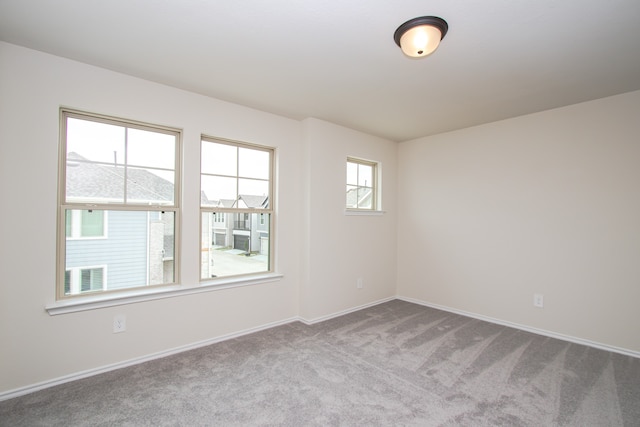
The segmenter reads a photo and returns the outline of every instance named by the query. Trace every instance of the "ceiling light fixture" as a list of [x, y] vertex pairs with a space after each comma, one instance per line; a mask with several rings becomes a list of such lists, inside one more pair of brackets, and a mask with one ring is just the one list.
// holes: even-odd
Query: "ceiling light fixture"
[[402, 50], [405, 55], [414, 58], [419, 58], [428, 56], [436, 50], [440, 42], [444, 37], [448, 30], [448, 23], [439, 17], [429, 16], [415, 18], [408, 21], [399, 26], [394, 34], [394, 39], [396, 43]]

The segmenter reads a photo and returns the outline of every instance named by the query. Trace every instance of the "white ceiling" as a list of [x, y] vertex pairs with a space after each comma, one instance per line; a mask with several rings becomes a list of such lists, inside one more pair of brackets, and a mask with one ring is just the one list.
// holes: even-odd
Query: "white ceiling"
[[[640, 89], [640, 0], [333, 0], [108, 0], [0, 0], [0, 40], [297, 119], [314, 117], [396, 141], [405, 140]], [[423, 15], [441, 16], [449, 23], [449, 31], [438, 50], [430, 57], [416, 60], [405, 58], [392, 39], [395, 29], [406, 20]]]

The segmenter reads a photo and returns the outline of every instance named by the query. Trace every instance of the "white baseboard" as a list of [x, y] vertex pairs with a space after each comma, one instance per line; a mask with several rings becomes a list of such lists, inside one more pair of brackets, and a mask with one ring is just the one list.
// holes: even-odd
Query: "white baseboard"
[[245, 335], [298, 321], [307, 325], [311, 325], [380, 304], [396, 299], [477, 319], [545, 336], [638, 358], [640, 358], [640, 352], [634, 351], [540, 329], [535, 328], [456, 309], [408, 297], [393, 296], [369, 303], [354, 307], [327, 315], [309, 319], [297, 316], [214, 338], [201, 341], [121, 362], [83, 371], [0, 393], [0, 401], [6, 400], [38, 391], [47, 388], [111, 371], [161, 358], [213, 344]]
[[81, 379], [138, 364], [195, 349], [231, 339], [301, 320], [297, 317], [282, 320], [247, 329], [237, 332], [193, 343], [148, 355], [100, 367], [79, 372], [27, 386], [0, 393], [0, 401], [7, 400], [58, 385]]
[[45, 381], [0, 393], [0, 401], [3, 401], [28, 394], [51, 387], [130, 366], [161, 358], [202, 347], [245, 335], [279, 326], [297, 321], [310, 325], [337, 317], [369, 307], [393, 300], [395, 296], [394, 296], [338, 312], [312, 319], [307, 319], [297, 316], [279, 321], [270, 323], [214, 338], [193, 343], [148, 355], [112, 364], [71, 374]]
[[344, 315], [357, 311], [380, 304], [396, 299], [398, 299], [394, 296], [382, 299], [372, 302], [358, 306], [347, 309], [327, 315], [322, 316], [311, 319], [307, 319], [299, 316], [298, 320], [307, 325], [311, 325]]
[[637, 358], [640, 358], [640, 352], [630, 350], [580, 338], [557, 333], [511, 322], [493, 318], [449, 307], [431, 303], [413, 298], [397, 296], [396, 299], [421, 305], [477, 319], [533, 333], [540, 335], [587, 346], [603, 350], [617, 353]]

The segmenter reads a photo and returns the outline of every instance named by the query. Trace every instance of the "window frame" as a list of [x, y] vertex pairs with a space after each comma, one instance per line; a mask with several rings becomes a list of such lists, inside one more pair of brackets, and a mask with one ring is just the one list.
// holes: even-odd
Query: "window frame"
[[371, 188], [371, 207], [351, 207], [346, 204], [346, 192], [345, 195], [345, 212], [349, 214], [358, 213], [375, 213], [380, 212], [381, 207], [380, 204], [380, 188], [379, 184], [380, 170], [380, 163], [375, 161], [349, 156], [348, 155], [345, 165], [345, 180], [346, 186], [354, 186], [347, 181], [349, 163], [356, 164], [359, 169], [359, 165], [372, 167], [372, 182], [371, 186], [365, 187], [356, 185], [356, 188]]
[[[267, 269], [262, 271], [228, 275], [207, 277], [203, 278], [203, 264], [202, 255], [199, 264], [199, 283], [208, 283], [213, 285], [226, 283], [230, 280], [243, 280], [275, 273], [275, 206], [275, 168], [276, 148], [268, 146], [206, 135], [202, 134], [200, 140], [200, 195], [203, 191], [202, 180], [202, 175], [217, 176], [216, 174], [204, 173], [202, 169], [202, 152], [203, 142], [216, 143], [236, 147], [261, 151], [269, 153], [268, 207], [263, 209], [251, 208], [206, 206], [200, 203], [199, 210], [199, 226], [200, 234], [198, 253], [202, 253], [203, 223], [203, 214], [211, 212], [212, 224], [216, 224], [217, 214], [223, 214], [223, 223], [236, 221], [237, 215], [248, 214], [267, 215], [268, 219], [264, 221], [268, 226], [268, 234], [269, 240]], [[243, 178], [238, 167], [235, 177], [238, 181]], [[241, 195], [237, 190], [235, 204], [237, 204]], [[260, 224], [260, 215], [256, 220]]]
[[[69, 108], [61, 107], [59, 114], [58, 194], [56, 273], [55, 289], [56, 301], [66, 301], [89, 296], [93, 299], [107, 299], [118, 293], [175, 285], [180, 284], [180, 253], [181, 203], [181, 181], [182, 130], [177, 128], [154, 124], [123, 118], [88, 112]], [[175, 137], [173, 179], [173, 202], [164, 204], [145, 204], [137, 202], [127, 202], [126, 185], [126, 179], [123, 187], [125, 191], [123, 202], [77, 201], [67, 201], [66, 187], [67, 167], [67, 124], [69, 118], [94, 122], [132, 129], [161, 133]], [[173, 260], [173, 281], [169, 283], [155, 284], [143, 283], [139, 286], [135, 286], [74, 294], [65, 295], [65, 272], [78, 269], [78, 267], [66, 268], [66, 240], [108, 239], [108, 211], [116, 211], [129, 212], [134, 211], [157, 212], [173, 212], [174, 235]], [[66, 230], [66, 212], [74, 210], [99, 210], [104, 212], [104, 236], [73, 237], [67, 237]], [[125, 162], [126, 167], [133, 167]], [[104, 266], [105, 274], [108, 268]], [[103, 279], [106, 283], [106, 274]], [[81, 223], [76, 226], [81, 228]], [[73, 228], [73, 217], [71, 221]]]

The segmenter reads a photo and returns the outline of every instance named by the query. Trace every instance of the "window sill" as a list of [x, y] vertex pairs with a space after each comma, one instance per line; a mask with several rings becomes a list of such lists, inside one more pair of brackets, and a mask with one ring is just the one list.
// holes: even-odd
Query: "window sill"
[[176, 286], [148, 289], [139, 289], [118, 293], [80, 297], [62, 301], [58, 301], [45, 307], [46, 311], [52, 316], [116, 306], [168, 298], [214, 291], [243, 286], [255, 285], [280, 280], [284, 275], [277, 273], [266, 273], [249, 277], [240, 277], [224, 279], [219, 279], [214, 282], [202, 283], [191, 287]]
[[363, 210], [349, 209], [345, 209], [345, 213], [344, 211], [345, 216], [379, 216], [383, 215], [387, 212], [386, 211], [374, 210]]

